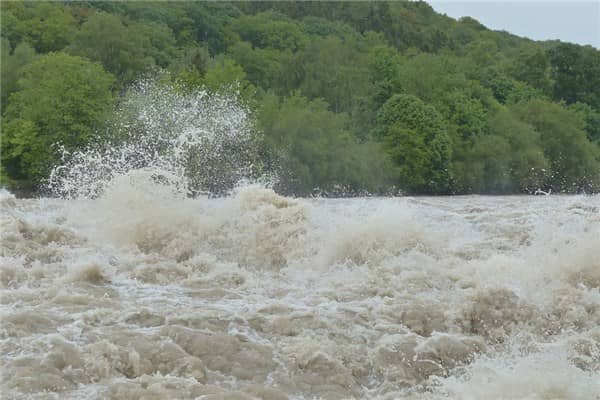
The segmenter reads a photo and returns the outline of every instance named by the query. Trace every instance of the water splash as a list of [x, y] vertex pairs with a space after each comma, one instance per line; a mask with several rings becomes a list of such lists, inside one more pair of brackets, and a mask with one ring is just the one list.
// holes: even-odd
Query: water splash
[[229, 93], [211, 93], [206, 91], [184, 92], [155, 80], [144, 80], [134, 85], [123, 99], [102, 138], [81, 151], [73, 153], [63, 152], [63, 163], [52, 171], [47, 187], [52, 194], [66, 198], [93, 198], [102, 194], [116, 177], [140, 174], [150, 178], [156, 183], [170, 186], [179, 193], [190, 195], [202, 193], [222, 194], [232, 189], [240, 180], [255, 177], [257, 168], [259, 136], [253, 131], [248, 109], [237, 100], [236, 96]]

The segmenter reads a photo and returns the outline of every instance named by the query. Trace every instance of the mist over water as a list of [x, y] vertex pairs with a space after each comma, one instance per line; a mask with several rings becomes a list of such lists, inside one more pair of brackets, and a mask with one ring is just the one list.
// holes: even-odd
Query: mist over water
[[[244, 110], [223, 96], [161, 94], [155, 97], [141, 90], [135, 106], [124, 107], [133, 122], [122, 129], [133, 138], [116, 147], [97, 147], [76, 155], [53, 175], [51, 187], [66, 198], [17, 199], [6, 191], [0, 192], [1, 220], [1, 314], [2, 396], [11, 399], [502, 399], [600, 399], [600, 196], [548, 196], [297, 199], [284, 197], [261, 185], [236, 183], [249, 175], [253, 151], [237, 153], [228, 149], [252, 149], [253, 138]], [[205, 194], [215, 187], [234, 188], [228, 196], [213, 198]], [[162, 105], [143, 113], [163, 99], [166, 105], [180, 104], [169, 114]], [[202, 165], [213, 166], [215, 172], [193, 175]]]

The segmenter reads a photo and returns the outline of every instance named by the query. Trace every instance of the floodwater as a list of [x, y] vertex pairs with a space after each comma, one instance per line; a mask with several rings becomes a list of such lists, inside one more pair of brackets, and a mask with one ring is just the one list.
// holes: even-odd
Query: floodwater
[[555, 399], [600, 400], [600, 196], [551, 196], [319, 199], [289, 199], [259, 186], [240, 187], [230, 197], [185, 199], [150, 181], [135, 181], [129, 176], [95, 200], [16, 199], [6, 191], [1, 192], [1, 309], [0, 344], [3, 399], [265, 399]]
[[[240, 183], [253, 180], [257, 139], [248, 110], [229, 97], [202, 92], [183, 94], [150, 81], [136, 86], [116, 114], [118, 144], [105, 143], [78, 151], [52, 172], [48, 187], [57, 198], [19, 199], [0, 189], [1, 260], [0, 265], [0, 339], [2, 399], [92, 399], [147, 400], [160, 399], [245, 400], [319, 399], [600, 400], [600, 196], [551, 196], [317, 199], [296, 199], [279, 196], [265, 186]], [[187, 197], [191, 194], [228, 191], [235, 182], [238, 188], [225, 198]]]

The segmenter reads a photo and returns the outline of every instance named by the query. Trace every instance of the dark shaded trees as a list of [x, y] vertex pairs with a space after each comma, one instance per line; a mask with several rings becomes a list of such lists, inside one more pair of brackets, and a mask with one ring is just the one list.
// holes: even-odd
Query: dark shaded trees
[[[106, 70], [112, 73], [120, 83], [126, 84], [131, 82], [150, 69], [154, 61], [147, 50], [151, 48], [150, 38], [142, 30], [125, 26], [118, 16], [102, 12], [98, 12], [90, 17], [81, 27], [68, 50], [72, 54], [86, 57], [91, 60], [100, 62]], [[164, 35], [164, 31], [159, 33]]]
[[579, 102], [587, 103], [596, 109], [600, 111], [600, 51], [594, 49], [590, 46], [580, 46], [568, 43], [561, 43], [548, 51], [548, 57], [550, 61], [551, 69], [551, 74], [554, 81], [553, 95], [555, 100], [563, 100], [569, 104]]

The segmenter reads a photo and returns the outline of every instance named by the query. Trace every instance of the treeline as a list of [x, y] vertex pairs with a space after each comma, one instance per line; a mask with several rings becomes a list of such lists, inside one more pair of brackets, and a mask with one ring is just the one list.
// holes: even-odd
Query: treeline
[[456, 20], [437, 14], [423, 2], [238, 2], [1, 2], [1, 27], [2, 183], [14, 187], [33, 187], [43, 182], [64, 151], [79, 150], [107, 129], [102, 129], [128, 85], [142, 77], [158, 75], [182, 90], [201, 88], [216, 91], [235, 85], [255, 115], [257, 128], [264, 133], [264, 164], [280, 167], [280, 191], [304, 196], [318, 189], [326, 193], [386, 193], [392, 188], [418, 194], [533, 192], [538, 189], [560, 192], [591, 192], [600, 190], [600, 51], [591, 47], [559, 42], [537, 42], [489, 30], [471, 18]]

